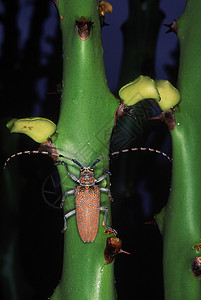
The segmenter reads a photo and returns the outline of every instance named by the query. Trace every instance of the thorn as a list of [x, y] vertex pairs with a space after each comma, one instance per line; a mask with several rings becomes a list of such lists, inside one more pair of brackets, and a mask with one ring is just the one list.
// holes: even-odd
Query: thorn
[[116, 255], [122, 253], [130, 255], [132, 254], [128, 252], [121, 249], [121, 246], [122, 242], [119, 238], [115, 237], [116, 238], [107, 238], [105, 251], [104, 252], [104, 257], [106, 261], [107, 264], [110, 264], [114, 259]]
[[129, 255], [131, 255], [131, 253], [123, 250], [121, 249], [120, 249], [118, 254], [123, 253]]
[[147, 120], [161, 120], [161, 115], [153, 117], [152, 117]]
[[170, 131], [173, 131], [175, 127], [176, 122], [174, 114], [174, 110], [172, 109], [162, 112], [159, 116], [149, 118], [149, 120], [159, 120], [165, 123]]
[[50, 154], [47, 155], [50, 156], [52, 158], [54, 162], [58, 161], [58, 153], [56, 148], [52, 142], [51, 137], [47, 140], [47, 141], [39, 145], [41, 146], [36, 150], [40, 152], [46, 151]]
[[53, 91], [52, 92], [48, 92], [47, 95], [56, 95], [58, 93]]
[[173, 32], [177, 34], [178, 32], [178, 26], [176, 21], [175, 19], [172, 23], [168, 24], [165, 24], [163, 25], [169, 28], [166, 32], [167, 33]]
[[102, 27], [106, 26], [110, 26], [110, 24], [105, 22], [104, 20], [102, 26]]
[[130, 110], [131, 112], [132, 110], [133, 109], [127, 106], [121, 101], [120, 102], [119, 107], [117, 109], [115, 113], [114, 120], [114, 124], [116, 124], [116, 122], [120, 117], [124, 115], [129, 115], [127, 116], [134, 118], [132, 119], [136, 119], [136, 117], [134, 115], [130, 114]]
[[144, 222], [145, 225], [156, 225], [156, 220], [155, 219], [150, 221]]

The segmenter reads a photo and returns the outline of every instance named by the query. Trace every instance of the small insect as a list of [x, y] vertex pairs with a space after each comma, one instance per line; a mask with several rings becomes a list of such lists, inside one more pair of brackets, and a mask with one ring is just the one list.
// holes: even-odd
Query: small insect
[[[109, 188], [100, 188], [97, 184], [103, 181], [107, 176], [107, 175], [111, 175], [109, 171], [105, 170], [103, 175], [97, 179], [95, 177], [93, 168], [97, 163], [106, 158], [109, 158], [113, 156], [131, 151], [149, 151], [157, 153], [162, 155], [170, 161], [172, 160], [167, 154], [161, 151], [150, 148], [142, 148], [144, 147], [137, 148], [125, 149], [111, 153], [107, 155], [97, 159], [89, 166], [85, 167], [79, 162], [75, 159], [70, 158], [65, 156], [61, 154], [55, 153], [55, 147], [52, 152], [50, 147], [47, 143], [41, 146], [39, 150], [27, 151], [19, 152], [10, 156], [5, 162], [4, 167], [5, 168], [8, 162], [13, 158], [20, 155], [27, 154], [40, 154], [47, 155], [53, 157], [62, 158], [71, 161], [80, 167], [80, 177], [78, 178], [74, 175], [69, 172], [67, 163], [64, 161], [58, 161], [54, 164], [59, 165], [63, 165], [66, 169], [67, 173], [73, 181], [79, 184], [74, 189], [65, 192], [62, 198], [61, 207], [63, 206], [66, 196], [69, 195], [74, 194], [75, 198], [75, 209], [65, 214], [64, 219], [64, 227], [63, 231], [67, 230], [66, 229], [66, 220], [73, 215], [76, 214], [77, 223], [78, 231], [83, 242], [86, 243], [93, 242], [97, 234], [99, 223], [99, 217], [100, 211], [105, 211], [104, 218], [102, 224], [106, 229], [106, 233], [112, 233], [115, 235], [118, 233], [115, 230], [107, 226], [106, 223], [108, 208], [100, 205], [100, 196], [101, 192], [106, 192], [111, 200], [112, 200], [111, 194]], [[47, 148], [47, 151], [42, 150]]]

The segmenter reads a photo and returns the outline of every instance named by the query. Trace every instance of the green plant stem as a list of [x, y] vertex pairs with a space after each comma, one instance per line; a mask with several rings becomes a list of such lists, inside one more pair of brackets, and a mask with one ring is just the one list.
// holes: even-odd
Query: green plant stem
[[[60, 114], [57, 130], [57, 136], [53, 141], [59, 153], [78, 160], [83, 166], [88, 166], [99, 157], [108, 153], [110, 136], [113, 125], [113, 117], [118, 103], [108, 88], [104, 69], [100, 22], [98, 8], [98, 1], [90, 0], [86, 1], [80, 0], [73, 1], [65, 0], [59, 0], [58, 8], [61, 19], [61, 23], [63, 50], [63, 81], [62, 98]], [[67, 230], [64, 235], [64, 253], [62, 277], [60, 282], [51, 298], [52, 300], [77, 299], [99, 299], [110, 300], [115, 298], [114, 280], [113, 273], [113, 264], [106, 265], [104, 257], [104, 251], [108, 237], [102, 224], [103, 217], [104, 213], [100, 213], [100, 222], [98, 234], [94, 242], [87, 244], [83, 243], [78, 233], [75, 214], [67, 220]], [[93, 22], [92, 30], [88, 39], [83, 41], [78, 37], [75, 22], [82, 17]], [[59, 170], [61, 179], [63, 192], [74, 189], [75, 183], [69, 177], [64, 167], [59, 165]], [[108, 158], [95, 165], [95, 178], [101, 176], [104, 168], [108, 168]], [[66, 200], [64, 208], [64, 213], [75, 209], [75, 201], [74, 196], [69, 196]], [[79, 167], [67, 160], [70, 172], [79, 177]], [[110, 207], [108, 196], [101, 194], [101, 205]], [[110, 224], [110, 215], [107, 223]]]
[[159, 5], [160, 0], [156, 0], [142, 1], [138, 0], [134, 1], [133, 0], [129, 0], [129, 12], [130, 14], [128, 20], [124, 23], [122, 28], [124, 37], [124, 52], [121, 73], [119, 86], [121, 87], [131, 81], [138, 77], [140, 74], [147, 75], [151, 77], [155, 76], [154, 64], [154, 60], [157, 38], [161, 22], [164, 16], [163, 12], [160, 10]]
[[192, 248], [196, 243], [200, 243], [201, 233], [201, 190], [200, 186], [201, 170], [201, 141], [200, 136], [201, 128], [200, 113], [201, 107], [200, 96], [201, 92], [200, 77], [201, 58], [200, 54], [201, 36], [201, 20], [200, 16], [201, 6], [201, 2], [197, 0], [188, 0], [186, 8], [184, 13], [178, 21], [178, 33], [180, 44], [180, 63], [178, 83], [178, 87], [181, 93], [181, 103], [175, 112], [176, 122], [176, 129], [172, 132], [173, 146], [173, 166], [172, 183], [170, 196], [166, 210], [164, 236], [164, 268], [165, 300], [186, 300], [200, 300], [201, 290], [200, 280], [194, 277], [191, 266], [194, 257], [197, 255]]

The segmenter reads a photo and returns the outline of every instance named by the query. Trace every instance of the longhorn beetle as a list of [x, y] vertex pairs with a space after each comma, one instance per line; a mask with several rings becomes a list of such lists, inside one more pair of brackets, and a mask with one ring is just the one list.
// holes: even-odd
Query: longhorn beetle
[[62, 207], [64, 202], [67, 195], [74, 194], [75, 196], [75, 209], [67, 213], [64, 217], [64, 231], [66, 228], [66, 219], [75, 214], [76, 214], [78, 232], [83, 242], [93, 242], [97, 234], [99, 223], [99, 211], [105, 211], [104, 218], [102, 224], [105, 228], [116, 235], [117, 233], [115, 230], [107, 226], [106, 221], [108, 208], [104, 206], [100, 206], [100, 192], [107, 192], [110, 199], [112, 199], [110, 191], [108, 188], [100, 188], [97, 184], [104, 180], [109, 173], [109, 171], [105, 170], [105, 174], [97, 179], [95, 178], [94, 173], [93, 166], [97, 164], [101, 159], [94, 161], [89, 167], [85, 167], [81, 165], [76, 159], [71, 160], [80, 167], [80, 175], [79, 179], [73, 175], [74, 174], [69, 173], [67, 163], [63, 161], [58, 161], [55, 165], [62, 165], [66, 167], [67, 172], [71, 179], [78, 183], [74, 190], [67, 191], [63, 196], [62, 201]]
[[74, 175], [69, 172], [67, 163], [64, 161], [58, 161], [54, 164], [64, 166], [70, 178], [78, 184], [73, 190], [66, 191], [62, 198], [61, 208], [63, 206], [65, 199], [67, 195], [74, 194], [75, 198], [75, 209], [65, 214], [64, 219], [64, 227], [63, 231], [67, 230], [66, 229], [66, 220], [73, 215], [76, 214], [78, 232], [83, 242], [86, 243], [93, 242], [97, 234], [99, 222], [99, 211], [105, 211], [104, 218], [102, 224], [108, 231], [117, 234], [115, 230], [107, 226], [106, 221], [108, 208], [104, 206], [100, 206], [100, 196], [101, 192], [107, 192], [109, 198], [112, 200], [111, 194], [109, 188], [102, 188], [96, 185], [105, 179], [107, 175], [111, 175], [109, 171], [105, 170], [103, 175], [97, 179], [96, 179], [94, 175], [94, 171], [93, 167], [99, 162], [104, 159], [112, 157], [112, 156], [131, 151], [149, 151], [157, 153], [162, 155], [171, 161], [171, 158], [165, 153], [161, 151], [150, 148], [145, 148], [141, 147], [139, 148], [123, 149], [123, 150], [114, 152], [102, 157], [97, 159], [89, 166], [85, 167], [79, 162], [75, 159], [70, 158], [57, 153], [39, 150], [27, 151], [19, 152], [10, 156], [5, 162], [4, 167], [5, 168], [8, 162], [13, 158], [20, 155], [25, 154], [41, 154], [54, 156], [66, 159], [71, 161], [80, 167], [80, 175], [79, 179]]

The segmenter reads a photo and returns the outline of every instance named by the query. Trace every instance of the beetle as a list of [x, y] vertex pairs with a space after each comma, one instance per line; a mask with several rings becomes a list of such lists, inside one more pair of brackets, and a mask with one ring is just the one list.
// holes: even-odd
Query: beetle
[[93, 168], [97, 163], [106, 158], [109, 158], [113, 156], [131, 151], [149, 151], [157, 153], [162, 155], [170, 161], [172, 160], [167, 154], [161, 151], [150, 148], [141, 147], [137, 148], [125, 149], [119, 151], [113, 152], [107, 155], [97, 159], [89, 166], [85, 167], [79, 162], [75, 159], [70, 158], [65, 156], [61, 154], [55, 153], [55, 148], [47, 147], [48, 151], [44, 151], [43, 145], [37, 150], [19, 152], [10, 156], [5, 162], [4, 167], [5, 168], [8, 162], [13, 158], [20, 155], [25, 154], [39, 154], [48, 155], [54, 158], [58, 158], [59, 157], [71, 161], [80, 167], [80, 177], [78, 178], [73, 174], [69, 172], [67, 163], [64, 160], [60, 161], [56, 161], [55, 165], [63, 165], [66, 169], [67, 173], [73, 181], [75, 181], [78, 185], [73, 189], [65, 192], [62, 198], [61, 207], [63, 207], [65, 200], [66, 196], [74, 194], [75, 198], [75, 209], [71, 211], [66, 213], [64, 217], [64, 227], [63, 232], [67, 229], [66, 224], [66, 220], [70, 217], [75, 214], [76, 215], [78, 232], [81, 238], [84, 243], [88, 243], [93, 242], [97, 234], [99, 225], [99, 219], [100, 211], [105, 211], [105, 212], [102, 224], [107, 230], [107, 232], [112, 233], [115, 235], [118, 233], [113, 229], [107, 226], [106, 223], [108, 208], [100, 205], [100, 198], [101, 192], [106, 192], [111, 201], [112, 197], [109, 188], [98, 187], [98, 183], [102, 182], [108, 175], [111, 175], [108, 170], [104, 170], [104, 174], [96, 180]]
[[79, 179], [69, 172], [67, 163], [64, 161], [60, 161], [56, 162], [56, 165], [62, 165], [65, 167], [68, 174], [71, 178], [74, 181], [79, 184], [73, 189], [65, 192], [62, 198], [62, 202], [61, 206], [63, 206], [66, 196], [69, 195], [74, 194], [75, 198], [75, 209], [67, 213], [64, 217], [64, 227], [63, 231], [67, 230], [66, 224], [66, 220], [73, 215], [76, 214], [77, 226], [79, 234], [83, 242], [86, 243], [93, 242], [97, 234], [99, 225], [99, 211], [105, 211], [104, 218], [102, 224], [110, 233], [118, 234], [115, 230], [111, 228], [106, 225], [106, 221], [108, 208], [104, 206], [100, 206], [100, 196], [101, 192], [106, 192], [111, 200], [112, 200], [111, 194], [108, 188], [99, 187], [97, 184], [104, 180], [107, 175], [111, 175], [109, 171], [105, 170], [105, 174], [97, 179], [95, 178], [93, 166], [97, 164], [101, 159], [99, 159], [94, 162], [89, 167], [85, 167], [78, 162], [76, 159], [72, 161], [80, 167], [80, 175]]
[[65, 199], [67, 195], [74, 194], [75, 198], [75, 209], [65, 214], [64, 219], [64, 227], [63, 232], [67, 229], [66, 220], [73, 215], [76, 214], [77, 224], [78, 231], [81, 238], [84, 243], [88, 243], [93, 242], [97, 234], [99, 225], [99, 211], [105, 211], [105, 212], [102, 224], [107, 230], [107, 233], [113, 233], [115, 236], [117, 233], [115, 230], [107, 226], [106, 223], [108, 208], [104, 206], [100, 206], [100, 196], [101, 192], [106, 192], [112, 201], [112, 197], [110, 191], [108, 188], [99, 187], [97, 184], [104, 180], [111, 173], [105, 169], [105, 174], [97, 179], [95, 178], [93, 166], [97, 164], [101, 160], [105, 158], [98, 159], [92, 163], [89, 167], [85, 167], [75, 159], [69, 158], [62, 155], [54, 152], [42, 151], [36, 150], [34, 151], [26, 151], [17, 153], [11, 156], [10, 159], [16, 156], [23, 154], [34, 154], [41, 153], [46, 155], [50, 155], [57, 156], [64, 158], [71, 161], [80, 167], [80, 175], [79, 179], [74, 175], [69, 172], [67, 163], [64, 161], [57, 161], [54, 165], [63, 165], [71, 179], [79, 184], [72, 190], [66, 191], [62, 198], [61, 208], [64, 205]]

